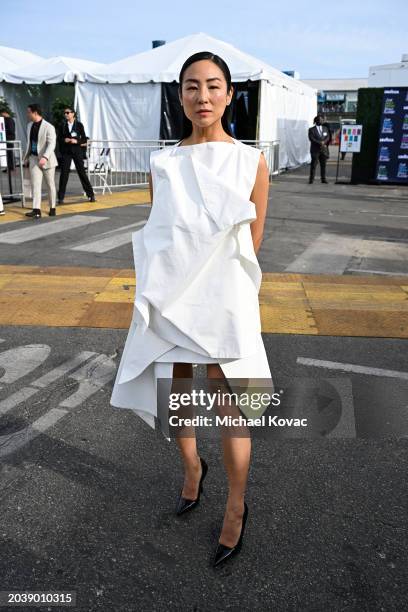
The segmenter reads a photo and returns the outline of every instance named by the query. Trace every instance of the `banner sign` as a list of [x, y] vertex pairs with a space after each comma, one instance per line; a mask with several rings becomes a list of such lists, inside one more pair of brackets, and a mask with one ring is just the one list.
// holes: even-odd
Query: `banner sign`
[[341, 127], [340, 152], [347, 152], [356, 153], [360, 152], [361, 147], [362, 131], [362, 125], [347, 125], [343, 124]]
[[408, 88], [393, 87], [384, 89], [383, 101], [378, 148], [376, 176], [377, 180], [383, 182], [391, 182], [408, 183]]

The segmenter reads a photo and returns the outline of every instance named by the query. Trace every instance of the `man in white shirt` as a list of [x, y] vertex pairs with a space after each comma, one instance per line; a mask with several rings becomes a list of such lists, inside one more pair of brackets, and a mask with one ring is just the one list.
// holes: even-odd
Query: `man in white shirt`
[[329, 152], [328, 145], [330, 141], [330, 133], [326, 125], [323, 125], [323, 119], [322, 115], [317, 115], [314, 119], [314, 126], [308, 130], [308, 136], [311, 143], [310, 147], [311, 159], [309, 182], [309, 184], [313, 183], [317, 164], [320, 163], [321, 183], [327, 183], [326, 176], [326, 163], [329, 156]]

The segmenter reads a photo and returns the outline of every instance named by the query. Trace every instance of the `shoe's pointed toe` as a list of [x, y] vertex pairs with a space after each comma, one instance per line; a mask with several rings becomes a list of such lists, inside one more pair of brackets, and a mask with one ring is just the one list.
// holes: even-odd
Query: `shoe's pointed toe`
[[215, 553], [213, 561], [213, 567], [217, 566], [223, 561], [232, 555], [236, 548], [237, 547], [228, 547], [220, 543], [218, 543]]
[[248, 506], [244, 500], [244, 512], [242, 520], [241, 532], [237, 544], [231, 548], [219, 542], [217, 543], [217, 547], [214, 556], [212, 564], [214, 568], [219, 565], [224, 561], [228, 559], [237, 554], [240, 550], [242, 546], [243, 539], [248, 513]]
[[199, 502], [199, 497], [195, 500], [191, 500], [183, 497], [180, 491], [180, 493], [176, 508], [176, 515], [180, 515], [189, 510], [195, 507]]

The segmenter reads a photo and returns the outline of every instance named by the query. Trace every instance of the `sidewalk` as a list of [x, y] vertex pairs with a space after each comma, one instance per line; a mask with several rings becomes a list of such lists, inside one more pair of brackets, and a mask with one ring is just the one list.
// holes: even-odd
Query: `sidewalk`
[[[408, 338], [408, 277], [348, 276], [264, 273], [259, 296], [263, 333], [306, 334], [329, 336], [348, 336], [396, 338]], [[128, 329], [131, 320], [135, 291], [135, 275], [132, 269], [119, 270], [102, 268], [70, 267], [6, 266], [0, 266], [0, 325], [37, 325], [53, 327], [78, 327]]]

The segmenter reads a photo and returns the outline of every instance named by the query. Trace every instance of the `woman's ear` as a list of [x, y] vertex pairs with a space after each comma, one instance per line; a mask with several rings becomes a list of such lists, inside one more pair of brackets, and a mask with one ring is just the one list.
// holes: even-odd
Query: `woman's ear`
[[234, 92], [234, 89], [232, 85], [231, 86], [230, 91], [228, 95], [227, 96], [227, 105], [230, 105]]

